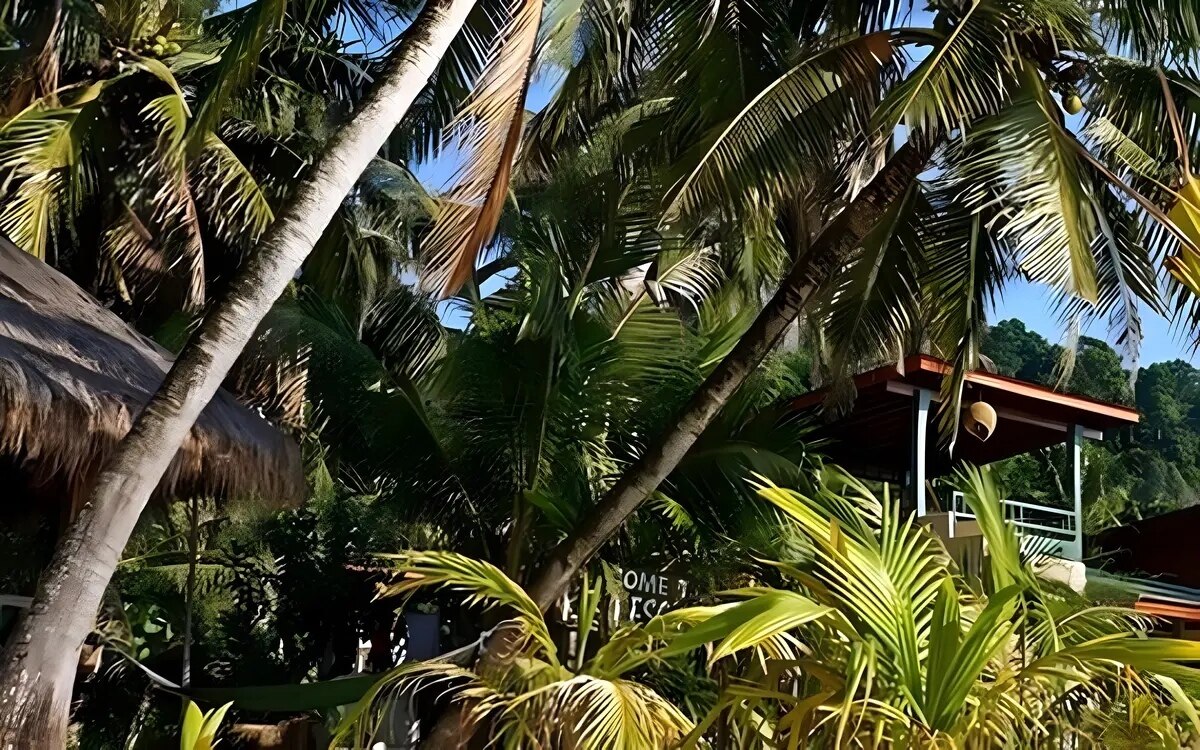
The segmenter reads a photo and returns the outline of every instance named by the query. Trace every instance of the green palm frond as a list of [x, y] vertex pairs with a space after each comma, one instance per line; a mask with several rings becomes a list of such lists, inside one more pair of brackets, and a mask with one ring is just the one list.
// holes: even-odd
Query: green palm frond
[[691, 731], [693, 724], [677, 707], [650, 689], [635, 682], [619, 679], [601, 679], [585, 674], [518, 696], [506, 704], [506, 711], [516, 715], [510, 726], [516, 731], [505, 741], [512, 747], [522, 746], [522, 739], [538, 747], [569, 747], [581, 750], [639, 750], [643, 748], [672, 746]]
[[1021, 89], [1005, 112], [978, 124], [966, 141], [960, 179], [967, 190], [995, 190], [996, 197], [985, 194], [972, 198], [981, 206], [993, 199], [998, 205], [993, 229], [999, 238], [1012, 246], [1019, 267], [1029, 278], [1093, 303], [1098, 299], [1096, 263], [1090, 247], [1098, 232], [1093, 182], [1072, 135], [1064, 127], [1062, 114], [1036, 70], [1026, 66], [1021, 72]]
[[1143, 225], [1112, 191], [1101, 186], [1096, 215], [1099, 230], [1093, 241], [1092, 249], [1097, 268], [1098, 297], [1094, 307], [1077, 298], [1068, 300], [1064, 312], [1066, 317], [1105, 318], [1110, 339], [1123, 348], [1126, 360], [1135, 372], [1142, 336], [1142, 307], [1165, 317], [1168, 313], [1159, 290], [1157, 270], [1154, 266]]
[[934, 731], [950, 731], [957, 722], [960, 714], [970, 695], [977, 687], [978, 681], [1018, 627], [1013, 621], [1019, 588], [1015, 586], [998, 592], [989, 599], [986, 605], [964, 631], [958, 598], [952, 579], [945, 578], [935, 606], [929, 636], [929, 647], [925, 691], [921, 698], [926, 720]]
[[270, 35], [280, 27], [284, 20], [287, 3], [283, 0], [256, 0], [252, 5], [229, 12], [242, 16], [233, 28], [231, 36], [223, 49], [212, 81], [201, 97], [190, 138], [189, 150], [197, 154], [205, 147], [208, 134], [215, 131], [229, 101], [235, 92], [252, 80], [259, 63], [259, 58]]
[[856, 374], [853, 370], [861, 361], [902, 356], [917, 324], [916, 316], [920, 308], [918, 284], [923, 252], [916, 208], [923, 199], [920, 183], [913, 182], [900, 199], [890, 205], [881, 219], [863, 240], [861, 250], [850, 261], [835, 280], [828, 304], [822, 308], [824, 333], [834, 353], [829, 364], [830, 377], [838, 381]]
[[764, 88], [730, 120], [714, 129], [713, 135], [700, 141], [704, 149], [697, 158], [683, 163], [688, 170], [671, 191], [666, 214], [693, 213], [706, 206], [731, 206], [777, 200], [794, 192], [814, 165], [833, 162], [845, 133], [861, 130], [889, 80], [896, 78], [903, 58], [894, 47], [904, 39], [888, 31], [846, 40], [817, 51]]
[[998, 592], [1020, 583], [1031, 583], [1030, 573], [1021, 555], [1020, 544], [1012, 528], [1004, 517], [1002, 493], [992, 472], [975, 467], [963, 467], [956, 478], [958, 488], [963, 492], [965, 501], [977, 519], [982, 532], [989, 545], [989, 555], [991, 562], [989, 570], [992, 581], [991, 592]]
[[0, 129], [0, 172], [12, 197], [0, 208], [0, 230], [16, 244], [37, 257], [44, 259], [53, 227], [81, 191], [87, 178], [84, 144], [92, 127], [101, 113], [99, 98], [106, 84], [95, 84], [73, 93], [67, 106], [53, 107], [39, 101], [7, 121]]
[[432, 304], [425, 298], [406, 287], [398, 287], [383, 294], [368, 311], [363, 326], [363, 341], [392, 372], [399, 372], [412, 381], [418, 382], [432, 373], [446, 352], [446, 332]]
[[662, 304], [667, 302], [667, 295], [673, 295], [681, 302], [695, 310], [707, 300], [717, 295], [726, 279], [716, 253], [711, 248], [665, 247], [653, 263], [653, 278], [649, 273], [642, 283], [655, 302]]
[[928, 56], [883, 101], [873, 119], [881, 132], [890, 133], [895, 126], [902, 124], [911, 131], [926, 134], [948, 133], [967, 129], [969, 123], [979, 117], [999, 111], [1014, 85], [1020, 59], [1015, 36], [1019, 20], [1007, 5], [993, 0], [972, 0], [964, 5], [962, 12], [953, 14], [943, 11], [947, 29]]
[[368, 748], [382, 731], [393, 706], [400, 701], [410, 701], [419, 690], [443, 690], [450, 686], [464, 691], [479, 687], [480, 683], [472, 672], [452, 663], [432, 662], [407, 662], [394, 668], [376, 682], [358, 702], [351, 707], [334, 730], [331, 743], [337, 745], [347, 743], [354, 748]]
[[638, 62], [649, 22], [642, 8], [609, 0], [562, 0], [546, 4], [540, 69], [566, 69], [561, 82], [544, 108], [529, 118], [520, 160], [522, 171], [550, 175], [557, 161], [584, 142], [595, 141], [594, 134], [605, 126], [607, 109], [616, 101], [633, 101], [636, 97], [636, 82], [639, 78]]
[[135, 295], [143, 284], [148, 288], [152, 288], [164, 264], [153, 242], [153, 238], [142, 222], [126, 204], [120, 217], [108, 227], [100, 239], [101, 263], [101, 282], [115, 289], [119, 298], [127, 304], [132, 304]]
[[197, 199], [203, 207], [212, 229], [222, 240], [232, 246], [252, 246], [274, 219], [274, 212], [266, 195], [255, 176], [222, 139], [213, 132], [205, 136], [205, 144], [196, 166], [192, 182]]
[[[407, 345], [415, 356], [432, 362], [440, 337], [440, 324], [430, 334], [427, 325], [435, 324], [419, 306], [412, 307], [412, 325], [400, 324], [406, 318], [396, 317], [394, 331], [382, 325], [370, 331], [370, 342], [384, 342], [390, 333], [396, 337], [377, 353], [360, 339], [354, 324], [335, 305], [304, 289], [297, 300], [281, 300], [266, 317], [246, 355], [270, 362], [287, 361], [298, 352], [307, 352], [306, 395], [310, 428], [335, 452], [337, 465], [345, 472], [379, 479], [388, 495], [406, 493], [404, 506], [414, 518], [474, 518], [477, 513], [458, 479], [445, 444], [446, 437], [427, 408], [428, 393], [408, 376], [405, 363], [385, 363], [379, 358], [401, 353]], [[447, 527], [454, 535], [474, 533], [475, 525], [458, 522]], [[412, 341], [398, 337], [401, 329], [412, 334]]]
[[[900, 683], [914, 696], [922, 695], [920, 657], [928, 641], [931, 611], [951, 562], [942, 549], [913, 519], [902, 520], [894, 504], [881, 504], [868, 493], [861, 494], [856, 503], [826, 489], [811, 498], [765, 483], [759, 490], [760, 497], [770, 502], [800, 526], [815, 546], [813, 577], [821, 584], [817, 602], [837, 607], [861, 636], [875, 638], [884, 646], [879, 667]], [[875, 527], [863, 518], [851, 520], [862, 504], [870, 505], [879, 525]], [[912, 604], [899, 609], [893, 605], [898, 599]]]
[[[1158, 201], [1163, 199], [1163, 187], [1176, 184], [1179, 176], [1180, 156], [1168, 119], [1168, 109], [1156, 66], [1133, 59], [1113, 56], [1104, 56], [1097, 59], [1081, 83], [1081, 94], [1086, 97], [1082, 135], [1095, 153], [1140, 191]], [[1185, 134], [1194, 151], [1200, 135], [1200, 123], [1191, 115], [1200, 100], [1200, 81], [1194, 69], [1185, 65], [1164, 73], [1175, 101], [1183, 109]]]
[[1003, 283], [1011, 274], [1011, 249], [987, 230], [987, 215], [962, 205], [951, 189], [940, 187], [928, 193], [929, 213], [923, 225], [924, 268], [921, 279], [922, 309], [927, 319], [926, 333], [936, 354], [949, 360], [953, 367], [950, 377], [943, 378], [939, 411], [939, 429], [943, 439], [952, 441], [957, 436], [961, 414], [960, 405], [965, 374], [976, 368], [987, 325], [987, 317]]
[[451, 552], [426, 551], [379, 556], [390, 563], [404, 576], [399, 583], [388, 585], [383, 595], [388, 596], [408, 594], [418, 589], [429, 586], [449, 589], [464, 594], [468, 605], [482, 605], [486, 610], [501, 608], [511, 611], [519, 623], [524, 636], [531, 638], [554, 665], [558, 666], [557, 651], [540, 610], [520, 586], [491, 564]]
[[[790, 591], [748, 589], [728, 593], [748, 595], [746, 600], [711, 616], [674, 639], [663, 652], [664, 656], [689, 651], [710, 642], [715, 644], [708, 658], [710, 664], [730, 655], [749, 649], [761, 647], [805, 624], [827, 617], [834, 612], [833, 608], [819, 604], [808, 597]], [[795, 649], [789, 649], [791, 654], [803, 651], [799, 643]], [[774, 658], [782, 658], [777, 652]]]
[[1200, 50], [1200, 9], [1190, 2], [1165, 2], [1161, 0], [1131, 0], [1123, 3], [1105, 3], [1098, 6], [1100, 24], [1107, 38], [1121, 48], [1147, 59], [1162, 59], [1166, 56], [1184, 60]]
[[[748, 719], [745, 710], [778, 717], [772, 725], [776, 741], [869, 738], [900, 744], [1035, 744], [1043, 738], [1071, 736], [1077, 729], [1076, 702], [1095, 706], [1111, 700], [1113, 684], [1140, 685], [1136, 693], [1167, 707], [1179, 698], [1153, 675], [1190, 677], [1194, 672], [1181, 665], [1196, 653], [1196, 644], [1144, 638], [1149, 623], [1130, 610], [1093, 606], [1038, 579], [1022, 552], [1014, 530], [1003, 517], [999, 489], [986, 471], [966, 468], [957, 479], [984, 532], [992, 565], [987, 596], [970, 591], [944, 559], [941, 546], [924, 532], [894, 522], [896, 511], [878, 505], [863, 488], [835, 471], [827, 475], [821, 491], [802, 494], [763, 484], [760, 494], [800, 525], [816, 548], [813, 559], [798, 566], [779, 563], [775, 566], [812, 598], [833, 610], [828, 616], [801, 625], [794, 634], [815, 657], [795, 659], [764, 681], [754, 670], [732, 681], [713, 711], [726, 714], [729, 732]], [[871, 524], [849, 516], [868, 506], [877, 521]], [[719, 719], [711, 713], [700, 726], [709, 729]]]
[[199, 310], [204, 304], [206, 293], [205, 258], [198, 211], [189, 177], [189, 162], [184, 148], [188, 137], [189, 110], [185, 101], [180, 95], [173, 93], [153, 100], [141, 111], [147, 122], [159, 132], [152, 158], [145, 163], [145, 174], [158, 185], [151, 198], [154, 225], [159, 229], [159, 244], [167, 248], [167, 269], [183, 268], [186, 279], [184, 309]]

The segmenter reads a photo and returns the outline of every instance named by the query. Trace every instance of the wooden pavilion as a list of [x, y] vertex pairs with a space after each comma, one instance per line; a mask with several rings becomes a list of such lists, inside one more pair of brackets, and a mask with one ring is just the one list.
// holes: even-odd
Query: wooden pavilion
[[[982, 465], [1061, 444], [1070, 460], [1069, 491], [1074, 507], [1052, 508], [1017, 499], [1007, 500], [1006, 515], [1025, 533], [1050, 539], [1060, 557], [1077, 560], [1082, 556], [1081, 502], [1082, 440], [1103, 438], [1105, 433], [1137, 424], [1138, 414], [1132, 408], [1063, 393], [1036, 384], [984, 371], [966, 373], [963, 394], [964, 409], [978, 402], [994, 409], [995, 423], [990, 435], [982, 440], [965, 430], [956, 438], [952, 454], [936, 436], [935, 413], [943, 378], [952, 370], [947, 362], [927, 355], [913, 355], [896, 364], [878, 367], [853, 378], [857, 396], [849, 412], [818, 427], [817, 436], [828, 441], [822, 451], [859, 477], [895, 484], [903, 488], [906, 504], [922, 518], [943, 513], [951, 536], [958, 521], [972, 518], [954, 496], [938, 498], [936, 479], [951, 472], [958, 461]], [[797, 398], [791, 406], [800, 411], [818, 411], [830, 394], [821, 389]]]

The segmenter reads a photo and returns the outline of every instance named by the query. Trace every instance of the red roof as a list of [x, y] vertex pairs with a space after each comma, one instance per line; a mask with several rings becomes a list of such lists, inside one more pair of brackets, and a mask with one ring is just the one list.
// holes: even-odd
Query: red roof
[[[849, 412], [826, 422], [817, 433], [829, 441], [824, 452], [846, 467], [880, 479], [899, 479], [910, 464], [915, 390], [930, 389], [936, 399], [944, 375], [952, 370], [948, 362], [929, 356], [914, 354], [898, 365], [888, 365], [860, 374], [853, 379], [858, 394]], [[1133, 408], [1059, 392], [1041, 385], [982, 371], [972, 371], [965, 376], [963, 402], [985, 401], [995, 407], [999, 420], [995, 431], [985, 443], [965, 433], [955, 442], [955, 457], [980, 465], [1065, 442], [1071, 425], [1080, 425], [1094, 437], [1107, 430], [1131, 426], [1140, 420]], [[936, 476], [950, 469], [950, 455], [940, 449], [935, 423], [929, 426], [929, 476]], [[818, 390], [793, 400], [793, 409], [817, 411], [827, 398], [827, 391]]]
[[1167, 619], [1196, 622], [1200, 622], [1200, 606], [1195, 603], [1176, 600], [1161, 600], [1143, 596], [1134, 605], [1134, 609], [1141, 613]]

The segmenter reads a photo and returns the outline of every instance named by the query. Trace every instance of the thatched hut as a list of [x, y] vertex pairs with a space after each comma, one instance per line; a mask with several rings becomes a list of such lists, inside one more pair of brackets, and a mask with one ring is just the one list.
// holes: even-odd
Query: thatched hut
[[[78, 508], [96, 475], [137, 414], [159, 386], [172, 360], [168, 352], [136, 331], [57, 271], [0, 237], [0, 528], [17, 534], [34, 510], [59, 533], [63, 522]], [[251, 497], [273, 502], [299, 502], [304, 492], [299, 451], [295, 441], [222, 389], [204, 411], [156, 490], [160, 498], [203, 496], [224, 499]]]

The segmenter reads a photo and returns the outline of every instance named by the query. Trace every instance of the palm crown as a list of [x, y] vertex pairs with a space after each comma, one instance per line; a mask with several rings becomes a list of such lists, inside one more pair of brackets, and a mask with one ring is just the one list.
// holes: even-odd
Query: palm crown
[[[626, 122], [625, 153], [660, 186], [665, 219], [675, 227], [736, 225], [751, 234], [744, 246], [772, 250], [776, 274], [793, 261], [828, 262], [810, 317], [828, 342], [830, 375], [836, 377], [861, 362], [924, 346], [968, 368], [976, 364], [980, 334], [990, 301], [1003, 285], [1018, 276], [1046, 286], [1068, 331], [1100, 319], [1135, 358], [1141, 331], [1140, 310], [1189, 312], [1191, 295], [1176, 280], [1196, 249], [1184, 214], [1169, 209], [1186, 201], [1194, 83], [1188, 63], [1198, 44], [1184, 9], [1146, 7], [1136, 12], [1055, 0], [1050, 2], [947, 2], [917, 12], [909, 3], [817, 4], [801, 12], [782, 3], [675, 3], [624, 16], [640, 46], [655, 52], [618, 60], [608, 53], [616, 33], [596, 34], [595, 47], [585, 47], [554, 101], [531, 124], [528, 148], [535, 164], [552, 159], [555, 144], [588, 138], [602, 122]], [[878, 169], [886, 169], [900, 143], [922, 153], [852, 251], [826, 261], [803, 256]], [[1158, 27], [1179, 31], [1169, 46], [1155, 41]]]

